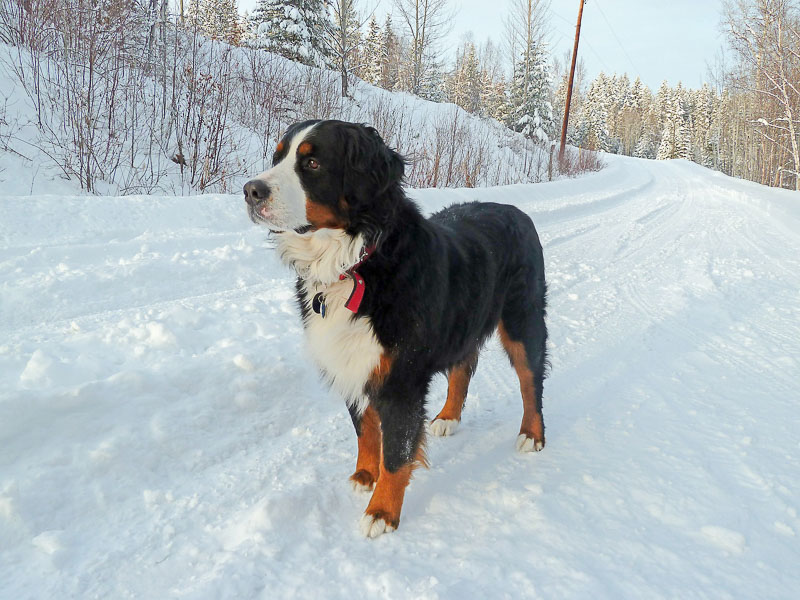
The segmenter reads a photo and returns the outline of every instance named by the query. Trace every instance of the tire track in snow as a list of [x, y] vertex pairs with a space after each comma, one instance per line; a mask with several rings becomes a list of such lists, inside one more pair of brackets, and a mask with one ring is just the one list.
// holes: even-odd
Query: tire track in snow
[[[355, 438], [344, 405], [325, 391], [303, 350], [291, 295], [291, 277], [253, 243], [257, 257], [243, 262], [245, 288], [223, 275], [236, 261], [210, 251], [207, 263], [187, 260], [186, 271], [174, 268], [165, 251], [146, 260], [163, 261], [164, 288], [177, 297], [134, 303], [123, 268], [114, 270], [108, 310], [86, 313], [75, 337], [63, 335], [71, 314], [88, 307], [66, 305], [60, 319], [11, 332], [25, 349], [82, 358], [63, 367], [77, 372], [75, 381], [50, 372], [54, 385], [17, 390], [12, 367], [1, 420], [11, 444], [0, 483], [0, 535], [11, 544], [10, 590], [45, 589], [41, 595], [163, 596], [166, 590], [194, 597], [249, 596], [345, 597], [361, 581], [366, 595], [404, 598], [499, 597], [632, 597], [735, 596], [756, 587], [773, 598], [797, 587], [798, 484], [797, 423], [790, 362], [782, 367], [767, 360], [784, 343], [787, 361], [798, 348], [795, 322], [789, 314], [796, 259], [787, 258], [786, 235], [770, 227], [770, 215], [726, 204], [726, 196], [708, 193], [709, 181], [688, 165], [612, 159], [607, 173], [539, 186], [420, 193], [436, 200], [424, 208], [475, 197], [524, 205], [540, 228], [551, 278], [550, 323], [554, 369], [545, 386], [544, 410], [548, 444], [541, 454], [520, 456], [513, 449], [522, 410], [516, 375], [494, 339], [484, 350], [470, 390], [461, 428], [450, 438], [428, 440], [432, 470], [418, 471], [408, 491], [400, 531], [366, 544], [355, 525], [369, 498], [351, 493], [347, 479], [355, 464]], [[134, 337], [101, 339], [123, 318], [137, 329], [156, 316], [180, 343], [169, 347], [150, 347]], [[196, 248], [199, 239], [183, 233], [166, 200], [159, 203], [168, 227], [175, 226], [175, 247]], [[443, 405], [447, 381], [438, 378], [427, 400], [431, 416]], [[152, 216], [137, 208], [137, 226], [148, 227]], [[101, 224], [126, 204], [116, 199]], [[3, 339], [0, 354], [4, 360], [14, 353]], [[202, 218], [218, 213], [210, 201]], [[147, 271], [128, 273], [133, 283]], [[185, 287], [172, 283], [183, 272]]]

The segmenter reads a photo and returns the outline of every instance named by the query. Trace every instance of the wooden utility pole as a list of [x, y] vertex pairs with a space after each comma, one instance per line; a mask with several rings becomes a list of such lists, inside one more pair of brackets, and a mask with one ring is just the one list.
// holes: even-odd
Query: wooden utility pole
[[585, 0], [580, 0], [580, 4], [576, 29], [574, 47], [572, 56], [568, 87], [561, 133], [559, 160], [563, 160], [565, 149], [566, 137], [573, 86], [579, 40], [582, 16]]

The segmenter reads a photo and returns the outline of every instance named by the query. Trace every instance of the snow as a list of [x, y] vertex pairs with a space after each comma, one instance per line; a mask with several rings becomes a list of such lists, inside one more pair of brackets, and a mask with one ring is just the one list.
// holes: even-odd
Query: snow
[[[793, 598], [800, 587], [800, 456], [798, 399], [800, 395], [800, 205], [795, 194], [728, 178], [684, 161], [655, 162], [609, 157], [606, 170], [580, 179], [499, 188], [413, 191], [426, 212], [455, 201], [477, 199], [514, 203], [533, 216], [543, 238], [550, 288], [551, 375], [545, 384], [546, 449], [521, 455], [514, 449], [522, 406], [514, 373], [496, 340], [482, 354], [458, 432], [428, 439], [430, 470], [418, 470], [409, 486], [399, 530], [373, 540], [362, 537], [358, 524], [370, 495], [353, 492], [348, 478], [355, 465], [355, 437], [345, 406], [323, 387], [304, 349], [292, 292], [292, 274], [280, 264], [264, 231], [250, 224], [240, 196], [160, 197], [0, 196], [0, 598], [579, 598]], [[431, 388], [428, 411], [432, 419], [444, 402], [447, 381], [441, 376]]]
[[[293, 123], [312, 118], [328, 118], [370, 124], [382, 132], [386, 143], [412, 159], [406, 170], [407, 179], [420, 185], [454, 186], [469, 183], [480, 186], [511, 182], [534, 182], [565, 177], [555, 163], [550, 173], [548, 147], [536, 144], [493, 119], [480, 118], [451, 103], [428, 101], [407, 92], [391, 92], [356, 79], [349, 86], [351, 98], [340, 98], [340, 72], [306, 66], [277, 55], [257, 51], [266, 73], [258, 72], [279, 88], [285, 87], [285, 107], [251, 111], [232, 107], [222, 147], [201, 144], [198, 151], [221, 159], [219, 176], [203, 192], [240, 192], [242, 182], [270, 168], [277, 137]], [[29, 64], [33, 60], [24, 49], [0, 44], [0, 188], [4, 194], [34, 195], [59, 195], [80, 190], [74, 153], [70, 161], [68, 149], [52, 149], [53, 141], [38, 127], [37, 108], [7, 64]], [[200, 178], [170, 159], [180, 151], [174, 139], [165, 140], [142, 125], [139, 130], [128, 132], [134, 140], [152, 140], [138, 148], [129, 166], [125, 160], [103, 180], [98, 170], [93, 190], [105, 196], [148, 192], [167, 194], [194, 193], [200, 190]], [[230, 68], [237, 74], [237, 82], [252, 82], [253, 51], [242, 48], [232, 48]], [[181, 54], [181, 60], [194, 61], [211, 71], [228, 46], [219, 41], [207, 41], [195, 58]], [[55, 124], [67, 119], [57, 102], [47, 113]], [[145, 115], [153, 102], [139, 101], [134, 110]], [[183, 104], [176, 109], [181, 115], [189, 111]], [[130, 125], [119, 122], [120, 131]], [[221, 62], [216, 70], [225, 71]], [[187, 63], [185, 68], [199, 68]]]

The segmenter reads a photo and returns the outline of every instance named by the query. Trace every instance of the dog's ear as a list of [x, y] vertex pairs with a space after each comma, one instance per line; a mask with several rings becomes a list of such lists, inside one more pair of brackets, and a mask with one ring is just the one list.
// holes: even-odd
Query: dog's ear
[[386, 153], [385, 159], [387, 167], [387, 171], [385, 177], [384, 186], [381, 191], [382, 192], [389, 188], [390, 186], [401, 182], [403, 178], [405, 170], [405, 159], [397, 152], [384, 144], [384, 148]]
[[366, 183], [368, 188], [367, 193], [374, 196], [383, 194], [392, 186], [400, 183], [403, 177], [405, 168], [405, 162], [401, 155], [386, 145], [379, 134], [374, 128], [363, 125], [353, 125], [345, 129], [343, 145], [346, 168], [344, 186], [346, 192], [352, 192], [355, 186], [362, 186]]

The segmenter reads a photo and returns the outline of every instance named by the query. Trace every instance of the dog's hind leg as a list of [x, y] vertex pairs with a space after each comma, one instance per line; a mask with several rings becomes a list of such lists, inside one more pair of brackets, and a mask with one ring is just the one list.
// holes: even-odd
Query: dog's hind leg
[[448, 436], [453, 434], [458, 427], [467, 393], [470, 380], [476, 369], [478, 360], [478, 352], [476, 351], [466, 359], [452, 367], [448, 373], [448, 388], [446, 402], [439, 414], [430, 422], [429, 429], [431, 434], [437, 436]]
[[521, 452], [540, 451], [545, 447], [544, 425], [542, 411], [542, 389], [546, 360], [545, 344], [547, 336], [543, 311], [536, 311], [521, 318], [519, 313], [515, 313], [515, 318], [501, 321], [498, 327], [500, 339], [518, 376], [523, 403], [523, 416], [516, 444], [517, 450]]

